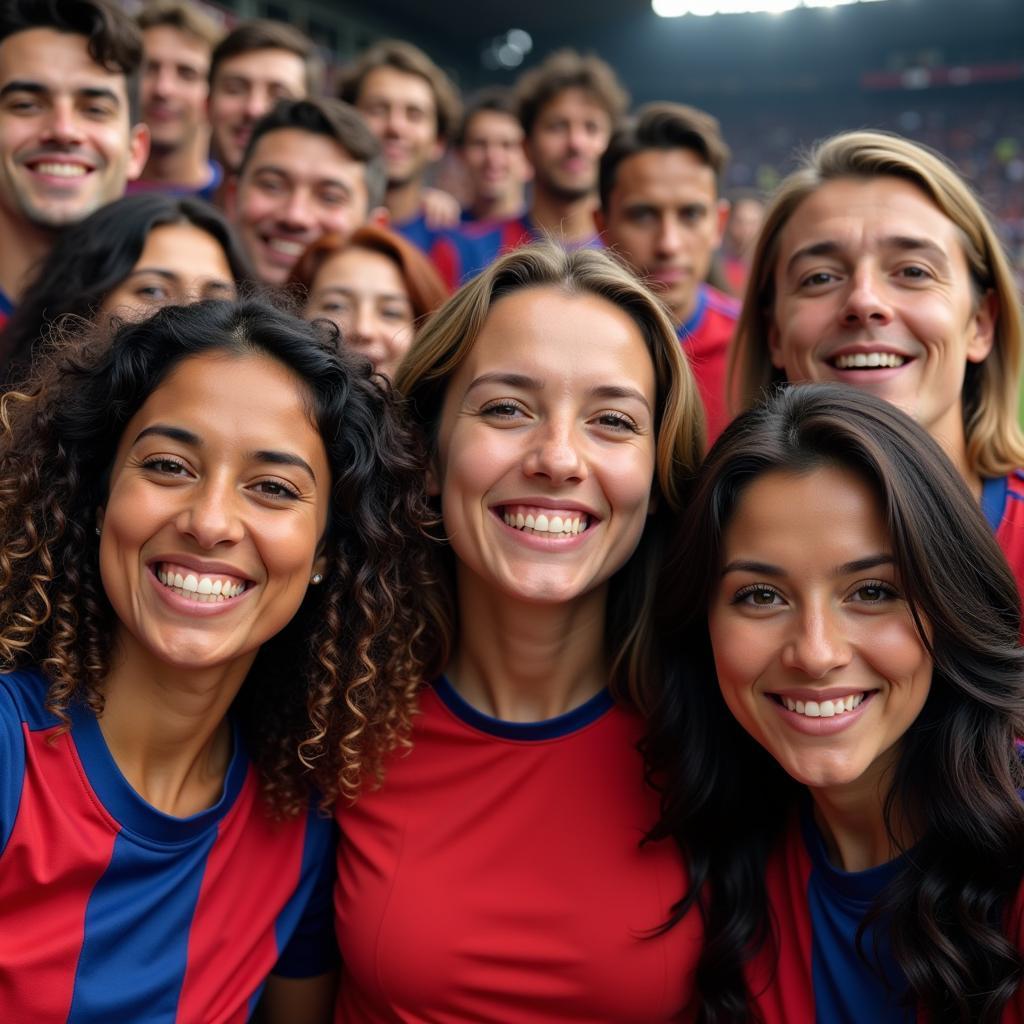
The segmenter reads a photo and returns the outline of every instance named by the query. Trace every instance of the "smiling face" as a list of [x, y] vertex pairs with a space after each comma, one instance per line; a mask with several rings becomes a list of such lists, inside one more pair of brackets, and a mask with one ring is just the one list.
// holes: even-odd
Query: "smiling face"
[[956, 226], [914, 184], [895, 178], [881, 177], [867, 180], [839, 179], [823, 185], [800, 205], [782, 230], [775, 268], [775, 300], [770, 331], [772, 361], [790, 381], [835, 380], [868, 390], [911, 414], [955, 455], [964, 448], [962, 393], [967, 363], [983, 361], [991, 351], [996, 312], [993, 299], [976, 297]]
[[474, 197], [494, 201], [521, 198], [523, 186], [529, 174], [523, 149], [523, 132], [519, 121], [510, 114], [499, 111], [483, 109], [476, 112], [467, 124], [459, 153], [466, 167], [471, 183]]
[[334, 322], [341, 332], [344, 344], [368, 358], [376, 371], [390, 378], [412, 342], [414, 331], [414, 313], [404, 281], [396, 264], [383, 254], [353, 245], [324, 260], [312, 284], [306, 314], [308, 319], [324, 317]]
[[470, 353], [449, 382], [440, 419], [435, 479], [441, 498], [445, 531], [458, 561], [460, 585], [471, 575], [480, 588], [516, 600], [554, 604], [569, 602], [602, 587], [628, 559], [639, 542], [649, 512], [655, 463], [655, 372], [638, 325], [618, 307], [595, 295], [568, 295], [555, 288], [539, 287], [517, 292], [496, 301]]
[[148, 153], [148, 134], [144, 126], [130, 126], [125, 76], [97, 65], [89, 53], [85, 37], [42, 27], [14, 33], [0, 43], [0, 206], [13, 221], [26, 221], [43, 228], [57, 228], [76, 223], [103, 205], [123, 195], [126, 179], [138, 177]]
[[198, 37], [169, 25], [157, 25], [143, 31], [145, 57], [141, 82], [141, 96], [143, 117], [149, 127], [154, 150], [168, 153], [192, 145], [206, 126], [206, 107], [210, 58], [210, 46]]
[[100, 312], [130, 320], [142, 319], [162, 306], [187, 303], [214, 298], [229, 299], [235, 296], [235, 285], [227, 258], [219, 242], [205, 231], [190, 223], [162, 225], [151, 230], [136, 265], [125, 279], [107, 295]]
[[317, 548], [326, 526], [331, 482], [326, 453], [317, 429], [309, 420], [305, 390], [289, 370], [268, 357], [208, 353], [181, 362], [126, 426], [114, 459], [100, 542], [100, 567], [103, 586], [117, 616], [118, 646], [147, 658], [190, 670], [231, 664], [254, 657], [259, 646], [279, 632], [297, 611], [317, 565]]
[[822, 468], [800, 476], [779, 472], [768, 473], [746, 487], [723, 534], [723, 571], [712, 598], [709, 626], [720, 687], [727, 706], [746, 731], [798, 782], [820, 789], [877, 786], [901, 739], [922, 710], [931, 686], [932, 665], [902, 594], [879, 501], [863, 480], [843, 468]]
[[273, 285], [284, 284], [304, 249], [329, 232], [343, 241], [368, 220], [369, 198], [365, 175], [367, 165], [353, 159], [334, 139], [322, 134], [284, 127], [261, 136], [247, 162], [237, 188], [237, 194], [230, 200], [235, 227], [261, 281]]

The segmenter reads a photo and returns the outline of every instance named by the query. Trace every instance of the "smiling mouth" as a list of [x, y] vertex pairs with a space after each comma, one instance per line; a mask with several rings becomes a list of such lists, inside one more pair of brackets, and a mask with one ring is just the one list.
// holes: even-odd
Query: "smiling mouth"
[[772, 699], [789, 711], [808, 718], [829, 718], [844, 714], [857, 708], [866, 700], [873, 696], [877, 691], [868, 691], [854, 692], [844, 697], [818, 701], [795, 700], [780, 694], [768, 694]]
[[69, 178], [80, 178], [89, 174], [90, 170], [81, 164], [62, 161], [55, 159], [34, 161], [28, 165], [32, 172], [52, 177]]
[[548, 536], [575, 535], [585, 532], [591, 524], [590, 517], [585, 513], [574, 510], [553, 510], [520, 505], [507, 505], [496, 510], [507, 526], [522, 532]]
[[911, 358], [895, 353], [874, 352], [868, 353], [861, 352], [837, 356], [827, 361], [831, 366], [840, 370], [857, 369], [855, 370], [895, 368], [902, 366], [909, 362]]
[[238, 598], [251, 585], [250, 581], [225, 575], [208, 575], [191, 572], [181, 573], [180, 568], [167, 563], [161, 563], [153, 567], [152, 571], [161, 584], [180, 596], [202, 603], [221, 603]]

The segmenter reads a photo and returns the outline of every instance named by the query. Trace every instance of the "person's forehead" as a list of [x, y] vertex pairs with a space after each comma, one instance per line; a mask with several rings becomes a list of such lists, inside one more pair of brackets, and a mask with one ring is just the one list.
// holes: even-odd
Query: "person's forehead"
[[522, 134], [522, 130], [519, 120], [512, 114], [502, 111], [483, 109], [472, 114], [466, 126], [465, 135], [466, 139], [500, 136], [517, 136]]
[[365, 163], [356, 159], [336, 140], [326, 135], [295, 128], [280, 128], [260, 136], [247, 165], [247, 176], [269, 166], [287, 171], [291, 176], [305, 180], [315, 180], [335, 178], [350, 180], [355, 176], [361, 179], [365, 172]]
[[610, 122], [611, 118], [605, 107], [593, 92], [582, 86], [570, 85], [556, 92], [543, 103], [538, 112], [538, 119], [570, 113], [577, 113], [589, 117], [597, 117]]
[[98, 87], [109, 89], [122, 99], [126, 99], [127, 87], [125, 73], [107, 69], [95, 61], [88, 50], [88, 41], [85, 36], [43, 28], [32, 28], [10, 35], [0, 43], [0, 88], [15, 80], [35, 83], [53, 91], [76, 91]]
[[616, 169], [611, 195], [631, 202], [646, 198], [664, 201], [689, 201], [697, 194], [702, 198], [713, 200], [717, 198], [717, 188], [714, 170], [699, 153], [688, 147], [677, 147], [669, 149], [644, 149], [625, 157]]
[[372, 98], [383, 98], [406, 103], [413, 102], [428, 109], [434, 109], [435, 103], [433, 90], [427, 79], [413, 72], [408, 72], [386, 65], [370, 69], [364, 77], [359, 90], [359, 99], [366, 100]]
[[225, 58], [219, 63], [215, 73], [214, 84], [227, 77], [241, 79], [254, 84], [297, 86], [305, 91], [306, 73], [305, 64], [301, 56], [291, 51], [280, 48], [272, 47], [249, 51]]
[[198, 60], [208, 65], [212, 51], [208, 43], [188, 31], [169, 25], [157, 25], [143, 30], [143, 42], [145, 55], [149, 60], [158, 55], [166, 59], [175, 59], [194, 63]]

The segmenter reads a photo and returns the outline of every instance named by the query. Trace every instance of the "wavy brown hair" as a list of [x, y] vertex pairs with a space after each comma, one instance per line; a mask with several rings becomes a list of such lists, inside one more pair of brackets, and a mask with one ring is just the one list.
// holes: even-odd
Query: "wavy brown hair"
[[111, 463], [125, 425], [182, 361], [212, 351], [270, 357], [291, 370], [307, 391], [309, 414], [323, 441], [331, 471], [330, 513], [319, 551], [326, 559], [323, 586], [310, 587], [292, 622], [261, 647], [233, 708], [273, 812], [292, 816], [308, 806], [310, 783], [318, 788], [325, 808], [339, 798], [354, 799], [366, 780], [380, 780], [384, 755], [407, 744], [420, 681], [425, 677], [424, 637], [432, 632], [426, 595], [432, 590], [426, 531], [430, 516], [423, 492], [421, 451], [387, 385], [370, 375], [369, 364], [340, 353], [329, 324], [309, 324], [260, 301], [238, 302], [211, 301], [162, 309], [144, 322], [122, 326], [111, 343], [100, 335], [53, 350], [28, 391], [5, 394], [0, 407], [0, 663], [6, 668], [37, 664], [49, 680], [47, 707], [69, 727], [68, 706], [80, 701], [99, 715], [118, 622], [101, 584], [95, 533], [97, 510], [105, 504]]

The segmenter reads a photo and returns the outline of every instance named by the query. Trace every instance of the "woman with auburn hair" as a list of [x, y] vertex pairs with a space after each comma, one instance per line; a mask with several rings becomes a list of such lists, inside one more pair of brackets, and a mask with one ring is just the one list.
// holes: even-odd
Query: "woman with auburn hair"
[[662, 684], [664, 652], [653, 621], [668, 534], [676, 528], [703, 443], [702, 404], [669, 320], [659, 301], [606, 253], [584, 250], [568, 253], [548, 242], [504, 255], [434, 314], [399, 368], [395, 383], [428, 441], [428, 491], [438, 499], [443, 528], [437, 550], [441, 581], [434, 591], [443, 617], [427, 639], [441, 675], [423, 689], [409, 754], [389, 762], [384, 784], [338, 812], [340, 838], [336, 914], [344, 971], [336, 1021], [445, 1020], [675, 1021], [690, 997], [685, 965], [695, 961], [700, 941], [697, 914], [670, 935], [651, 937], [684, 881], [681, 859], [671, 845], [640, 849], [639, 840], [657, 819], [657, 796], [646, 785], [636, 743]]
[[701, 1022], [871, 1021], [883, 1024], [927, 1019], [932, 1024], [1020, 1024], [1024, 1019], [1024, 773], [1018, 739], [1024, 732], [1024, 655], [1018, 645], [1021, 606], [1012, 575], [963, 479], [925, 431], [891, 404], [856, 389], [818, 383], [781, 391], [734, 421], [712, 449], [702, 470], [660, 593], [661, 625], [679, 654], [645, 748], [649, 770], [662, 788], [662, 820], [650, 838], [678, 840], [691, 873], [672, 920], [700, 905], [706, 927], [697, 980]]
[[260, 302], [211, 302], [166, 308], [90, 345], [69, 344], [41, 365], [30, 393], [9, 392], [0, 406], [0, 716], [0, 1003], [6, 1020], [219, 1021], [247, 1019], [262, 991], [269, 1019], [291, 1023], [321, 1020], [334, 998], [330, 889], [335, 859], [333, 825], [323, 809], [380, 776], [384, 756], [407, 743], [422, 667], [421, 640], [429, 618], [420, 598], [429, 583], [420, 456], [389, 392], [322, 330]]
[[1018, 417], [1024, 322], [1012, 270], [991, 222], [968, 185], [942, 157], [899, 136], [876, 132], [849, 132], [825, 140], [779, 186], [769, 204], [752, 259], [746, 297], [734, 340], [730, 370], [730, 389], [736, 409], [748, 408], [773, 382], [838, 381], [886, 398], [910, 414], [944, 447], [982, 507], [1022, 588], [1024, 581], [1024, 441]]
[[390, 379], [426, 317], [443, 303], [449, 294], [436, 270], [420, 250], [396, 233], [369, 224], [356, 230], [344, 244], [329, 235], [315, 242], [298, 262], [290, 280], [306, 288], [306, 319], [327, 318], [338, 327], [345, 345], [369, 358], [377, 372]]

